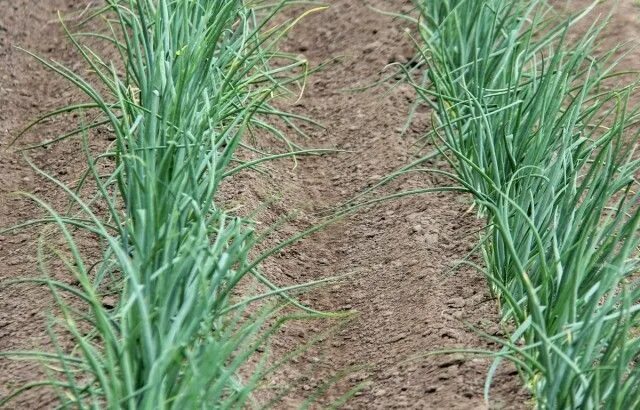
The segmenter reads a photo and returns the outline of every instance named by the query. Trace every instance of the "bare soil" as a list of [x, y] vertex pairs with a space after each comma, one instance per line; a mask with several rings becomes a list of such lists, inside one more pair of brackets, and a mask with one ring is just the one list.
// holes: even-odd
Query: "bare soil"
[[[426, 355], [441, 350], [466, 348], [497, 351], [500, 347], [479, 336], [477, 330], [499, 336], [497, 307], [480, 272], [455, 263], [466, 257], [477, 243], [477, 231], [482, 228], [470, 209], [471, 199], [460, 194], [440, 192], [395, 200], [368, 207], [283, 251], [265, 263], [264, 272], [280, 284], [298, 284], [331, 276], [348, 275], [344, 280], [301, 296], [313, 308], [329, 311], [354, 311], [349, 321], [301, 321], [289, 323], [274, 340], [273, 355], [286, 353], [303, 343], [315, 342], [306, 352], [296, 356], [275, 375], [267, 387], [268, 396], [283, 395], [276, 408], [296, 408], [306, 404], [313, 408], [340, 407], [350, 409], [422, 408], [445, 409], [516, 408], [532, 407], [514, 368], [503, 365], [495, 378], [489, 405], [483, 400], [483, 386], [490, 359], [469, 355]], [[317, 157], [299, 157], [297, 167], [289, 160], [272, 163], [268, 174], [243, 173], [225, 193], [227, 199], [243, 200], [250, 209], [279, 197], [260, 217], [269, 223], [296, 209], [301, 214], [272, 235], [265, 247], [319, 222], [318, 213], [337, 206], [414, 158], [429, 126], [429, 112], [419, 112], [407, 133], [401, 133], [414, 95], [406, 85], [372, 87], [354, 92], [393, 72], [386, 64], [409, 61], [414, 52], [406, 29], [412, 25], [371, 10], [375, 8], [398, 12], [411, 12], [410, 2], [403, 0], [331, 0], [329, 9], [306, 18], [288, 37], [286, 50], [305, 55], [313, 65], [328, 64], [310, 79], [302, 100], [283, 107], [321, 122], [326, 128], [304, 127], [311, 138], [297, 141], [304, 146], [336, 148], [341, 152]], [[37, 177], [19, 153], [8, 145], [15, 133], [38, 114], [78, 99], [68, 83], [13, 46], [17, 45], [80, 70], [79, 60], [62, 34], [55, 11], [78, 11], [86, 3], [67, 0], [18, 0], [0, 5], [0, 228], [42, 215], [34, 205], [10, 194], [17, 191], [32, 192], [58, 206], [65, 203], [58, 190]], [[0, 288], [0, 351], [50, 346], [44, 327], [52, 304], [46, 288], [18, 286]], [[0, 237], [0, 281], [37, 275], [33, 230]], [[69, 141], [28, 153], [37, 165], [72, 183], [83, 169], [77, 142]], [[37, 365], [0, 358], [0, 398], [16, 387], [45, 376]], [[381, 190], [379, 195], [426, 187], [447, 187], [451, 182], [427, 172], [400, 179]], [[639, 33], [637, 10], [632, 0], [624, 0], [617, 32], [604, 40], [613, 44]], [[50, 392], [34, 390], [10, 404], [14, 409], [46, 409], [54, 407], [55, 398]], [[58, 136], [69, 125], [60, 120], [50, 122], [19, 142], [21, 146]], [[107, 145], [106, 137], [91, 142], [97, 147]], [[353, 396], [343, 406], [340, 399], [351, 392]], [[583, 7], [588, 1], [576, 1], [571, 8]], [[445, 168], [443, 162], [429, 164]]]
[[[79, 2], [71, 0], [17, 0], [0, 3], [0, 227], [4, 228], [42, 216], [43, 212], [33, 202], [14, 194], [19, 191], [32, 193], [62, 210], [67, 201], [57, 188], [46, 182], [33, 171], [17, 148], [45, 141], [60, 135], [74, 125], [71, 118], [51, 120], [17, 142], [15, 146], [9, 146], [17, 133], [40, 114], [78, 101], [79, 96], [69, 83], [46, 69], [32, 57], [17, 47], [33, 52], [46, 59], [53, 59], [75, 70], [81, 69], [80, 61], [65, 37], [57, 15], [58, 10], [66, 16], [81, 10]], [[42, 287], [23, 285], [6, 285], [7, 280], [38, 276], [36, 252], [37, 230], [24, 230], [0, 237], [0, 321], [0, 351], [28, 350], [41, 348], [53, 349], [45, 331], [53, 306], [49, 291]], [[40, 168], [67, 183], [73, 183], [84, 169], [83, 157], [77, 142], [69, 141], [24, 153]], [[42, 380], [46, 376], [40, 366], [26, 361], [14, 361], [1, 357], [0, 362], [0, 397], [27, 383]], [[9, 409], [45, 409], [54, 407], [55, 395], [45, 390], [33, 390], [10, 403]], [[55, 279], [73, 282], [65, 270], [55, 266], [51, 273]], [[93, 148], [105, 147], [107, 142], [106, 138], [94, 138], [90, 144]], [[60, 340], [64, 347], [66, 340]], [[93, 245], [87, 242], [87, 248]]]
[[[302, 299], [316, 309], [327, 311], [353, 311], [355, 316], [330, 331], [326, 323], [316, 322], [289, 324], [276, 341], [275, 355], [303, 342], [320, 339], [314, 347], [288, 365], [272, 383], [272, 388], [284, 395], [287, 409], [306, 403], [315, 408], [331, 408], [349, 393], [355, 394], [342, 408], [430, 408], [473, 409], [486, 408], [482, 390], [491, 360], [474, 355], [425, 355], [438, 351], [465, 348], [496, 351], [499, 347], [479, 336], [473, 328], [495, 335], [499, 334], [497, 305], [487, 291], [486, 279], [474, 269], [455, 266], [477, 244], [477, 232], [481, 227], [470, 209], [470, 197], [441, 192], [395, 200], [364, 209], [290, 248], [267, 264], [264, 270], [283, 284], [302, 283], [338, 275], [350, 275], [343, 282], [310, 292]], [[254, 196], [262, 200], [274, 196], [277, 188], [282, 198], [275, 210], [301, 210], [302, 216], [278, 237], [283, 240], [287, 233], [300, 231], [318, 222], [314, 215], [335, 207], [414, 159], [430, 120], [429, 112], [419, 112], [409, 131], [402, 133], [414, 94], [406, 84], [375, 87], [356, 92], [395, 72], [387, 64], [408, 62], [415, 52], [406, 31], [412, 25], [371, 10], [375, 8], [395, 12], [411, 12], [410, 1], [358, 1], [342, 0], [330, 2], [331, 8], [305, 19], [290, 35], [285, 49], [305, 55], [314, 66], [331, 61], [309, 80], [304, 96], [292, 109], [322, 123], [326, 129], [307, 128], [310, 139], [300, 144], [343, 150], [335, 155], [301, 158], [294, 171], [289, 160], [272, 167], [272, 180], [256, 186]], [[493, 384], [490, 408], [525, 408], [528, 397], [514, 368], [504, 365]], [[403, 178], [377, 192], [378, 196], [420, 188], [450, 186], [452, 182], [423, 172], [415, 177]], [[442, 161], [429, 166], [447, 167]]]

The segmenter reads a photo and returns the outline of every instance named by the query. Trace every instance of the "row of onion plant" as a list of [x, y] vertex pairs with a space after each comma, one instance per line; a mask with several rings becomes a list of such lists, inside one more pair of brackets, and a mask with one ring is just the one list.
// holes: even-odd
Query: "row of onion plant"
[[[284, 317], [274, 319], [279, 304], [262, 304], [260, 308], [247, 308], [250, 302], [277, 295], [298, 304], [286, 294], [291, 290], [278, 288], [259, 273], [259, 265], [272, 251], [257, 255], [252, 251], [258, 239], [252, 221], [231, 215], [218, 204], [217, 194], [222, 180], [269, 157], [242, 163], [236, 154], [247, 129], [260, 129], [282, 139], [284, 135], [269, 117], [290, 124], [299, 117], [275, 109], [269, 102], [281, 95], [292, 93], [306, 74], [306, 61], [278, 51], [277, 43], [296, 21], [272, 18], [286, 5], [238, 0], [108, 0], [99, 9], [84, 12], [83, 27], [106, 27], [102, 30], [66, 32], [89, 69], [89, 78], [54, 62], [33, 56], [75, 85], [89, 100], [45, 115], [36, 122], [73, 112], [86, 121], [72, 132], [44, 144], [73, 136], [83, 141], [78, 160], [85, 158], [89, 167], [79, 186], [68, 186], [37, 167], [39, 174], [60, 187], [73, 205], [63, 213], [28, 193], [49, 215], [23, 225], [49, 224], [65, 238], [65, 246], [55, 247], [45, 239], [38, 242], [41, 278], [15, 281], [40, 283], [50, 288], [61, 312], [50, 328], [54, 351], [3, 352], [11, 357], [43, 361], [51, 377], [22, 387], [2, 401], [6, 404], [22, 392], [37, 387], [53, 388], [58, 394], [60, 408], [159, 409], [238, 408], [253, 404], [252, 393], [274, 365], [259, 353]], [[108, 152], [97, 155], [88, 147], [96, 129], [106, 127], [115, 139]], [[88, 257], [76, 235], [89, 232], [102, 242], [104, 252], [97, 262]], [[77, 284], [52, 279], [50, 256], [63, 261]], [[249, 298], [236, 290], [245, 277], [255, 277], [267, 290]], [[115, 292], [115, 303], [104, 303], [104, 291]], [[97, 195], [86, 200], [82, 187], [94, 189]], [[70, 336], [74, 343], [70, 350], [60, 340]]]
[[490, 380], [504, 357], [516, 364], [527, 383], [538, 408], [628, 409], [640, 407], [640, 373], [636, 364], [640, 353], [640, 289], [638, 281], [640, 236], [640, 194], [637, 177], [640, 166], [636, 155], [638, 113], [630, 103], [636, 84], [619, 85], [623, 74], [615, 72], [619, 49], [596, 53], [604, 23], [594, 23], [578, 33], [575, 22], [586, 22], [595, 4], [575, 15], [563, 16], [543, 1], [477, 0], [414, 0], [421, 13], [418, 23], [420, 55], [423, 77], [413, 81], [421, 102], [434, 108], [433, 137], [452, 166], [453, 172], [443, 171], [474, 196], [479, 216], [487, 221], [480, 239], [484, 272], [500, 302], [503, 322], [510, 334], [489, 373], [485, 392], [488, 400]]

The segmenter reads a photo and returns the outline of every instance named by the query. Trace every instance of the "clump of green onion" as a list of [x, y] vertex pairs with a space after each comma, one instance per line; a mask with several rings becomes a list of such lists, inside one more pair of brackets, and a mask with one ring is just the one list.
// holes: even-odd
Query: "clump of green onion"
[[[278, 51], [277, 42], [295, 21], [267, 27], [285, 3], [248, 5], [244, 0], [110, 0], [90, 17], [105, 17], [108, 33], [67, 34], [89, 66], [94, 77], [91, 81], [54, 62], [39, 60], [75, 84], [91, 101], [64, 108], [46, 116], [75, 111], [94, 110], [102, 117], [65, 136], [82, 134], [88, 167], [86, 179], [94, 182], [98, 195], [88, 203], [74, 190], [39, 169], [40, 174], [59, 186], [71, 200], [73, 212], [63, 215], [31, 195], [50, 215], [41, 221], [53, 223], [65, 238], [66, 249], [58, 250], [40, 241], [40, 269], [45, 275], [49, 270], [47, 254], [61, 258], [80, 286], [76, 287], [45, 277], [26, 281], [48, 284], [61, 310], [59, 323], [77, 344], [71, 352], [62, 348], [52, 325], [51, 334], [57, 348], [55, 352], [10, 352], [4, 354], [41, 360], [58, 370], [49, 380], [28, 384], [0, 402], [5, 403], [27, 389], [46, 386], [57, 390], [62, 408], [159, 409], [238, 408], [248, 405], [259, 382], [271, 368], [256, 353], [278, 327], [272, 318], [277, 306], [247, 310], [248, 303], [272, 295], [286, 296], [287, 289], [280, 289], [258, 273], [258, 265], [270, 252], [252, 258], [248, 255], [256, 242], [252, 223], [221, 210], [215, 199], [221, 180], [262, 160], [230, 166], [247, 127], [262, 128], [283, 139], [285, 135], [268, 122], [271, 115], [289, 124], [297, 116], [274, 109], [269, 103], [277, 95], [292, 92], [289, 86], [304, 80], [306, 61]], [[94, 156], [87, 147], [91, 128], [107, 124], [115, 136], [114, 148], [106, 154]], [[91, 266], [75, 238], [77, 228], [95, 234], [105, 244], [103, 258]], [[234, 291], [246, 275], [252, 274], [269, 288], [269, 293], [243, 300]], [[119, 61], [110, 61], [80, 42], [83, 35], [105, 40], [119, 55]], [[116, 281], [117, 306], [104, 306], [101, 292]], [[105, 214], [94, 212], [93, 204], [104, 203]], [[106, 177], [98, 169], [113, 169]], [[72, 303], [62, 293], [78, 301]]]
[[[422, 101], [435, 108], [435, 134], [456, 173], [450, 175], [472, 193], [488, 226], [481, 237], [484, 271], [500, 301], [505, 324], [513, 331], [501, 354], [510, 358], [524, 375], [539, 408], [609, 408], [624, 409], [640, 407], [640, 376], [636, 363], [640, 353], [640, 289], [638, 282], [640, 235], [638, 230], [640, 193], [636, 177], [640, 168], [636, 148], [638, 112], [628, 105], [636, 84], [611, 89], [617, 49], [599, 57], [593, 52], [604, 24], [595, 24], [575, 42], [566, 40], [574, 22], [584, 17], [589, 9], [560, 22], [545, 1], [469, 0], [445, 0], [436, 2], [415, 0], [422, 13], [419, 24], [425, 83], [413, 83]], [[497, 365], [499, 358], [489, 374], [486, 393]]]

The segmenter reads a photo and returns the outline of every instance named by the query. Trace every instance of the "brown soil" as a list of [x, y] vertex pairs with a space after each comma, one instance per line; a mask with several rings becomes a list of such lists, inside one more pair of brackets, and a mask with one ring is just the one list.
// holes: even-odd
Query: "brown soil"
[[[32, 57], [15, 46], [34, 52], [47, 59], [52, 59], [76, 70], [80, 69], [79, 59], [65, 37], [58, 19], [58, 10], [67, 16], [82, 10], [75, 0], [50, 0], [43, 2], [31, 0], [17, 0], [0, 6], [0, 227], [4, 228], [45, 215], [33, 202], [12, 194], [19, 191], [34, 193], [58, 209], [64, 209], [66, 201], [60, 190], [37, 175], [16, 150], [16, 146], [25, 146], [48, 140], [68, 131], [73, 122], [66, 119], [52, 120], [18, 141], [14, 147], [8, 145], [20, 130], [39, 115], [67, 104], [78, 102], [79, 95], [73, 87], [59, 76], [47, 70]], [[52, 301], [48, 289], [25, 285], [3, 286], [0, 290], [0, 351], [30, 350], [44, 347], [51, 350], [51, 344], [45, 330], [47, 315], [52, 312]], [[0, 282], [12, 279], [39, 276], [36, 262], [36, 241], [38, 230], [24, 230], [0, 237]], [[46, 148], [27, 152], [28, 157], [40, 168], [67, 183], [73, 183], [84, 169], [83, 157], [77, 142], [66, 141]], [[15, 361], [0, 357], [0, 398], [21, 385], [46, 378], [40, 366], [26, 361]], [[9, 409], [42, 409], [54, 407], [55, 396], [50, 391], [34, 390], [10, 403]], [[55, 269], [52, 273], [56, 279], [72, 282], [65, 269]], [[94, 138], [90, 144], [92, 148], [99, 149], [107, 144], [106, 138]], [[81, 245], [92, 246], [91, 241], [87, 240]]]
[[[362, 210], [292, 247], [264, 267], [271, 277], [281, 277], [281, 284], [307, 282], [326, 277], [350, 274], [348, 280], [307, 294], [302, 298], [314, 308], [329, 311], [353, 310], [356, 315], [327, 336], [327, 327], [316, 321], [305, 324], [290, 324], [276, 342], [275, 354], [318, 337], [322, 341], [285, 368], [271, 386], [278, 391], [289, 384], [296, 385], [285, 397], [286, 408], [295, 408], [311, 397], [315, 408], [329, 408], [344, 395], [361, 386], [343, 408], [445, 408], [468, 409], [484, 408], [483, 387], [490, 360], [472, 355], [435, 355], [419, 358], [432, 351], [467, 348], [496, 351], [499, 347], [479, 337], [471, 327], [499, 334], [497, 309], [482, 275], [471, 268], [453, 268], [476, 244], [479, 225], [470, 209], [470, 198], [453, 193], [435, 193], [388, 202]], [[411, 25], [373, 11], [368, 7], [405, 12], [412, 10], [408, 1], [366, 1], [332, 0], [330, 9], [308, 18], [289, 36], [288, 51], [304, 54], [315, 66], [338, 56], [322, 71], [312, 77], [295, 111], [321, 122], [327, 129], [307, 129], [310, 137], [305, 146], [337, 148], [346, 151], [333, 155], [302, 158], [294, 172], [289, 161], [274, 167], [272, 184], [257, 187], [255, 195], [260, 200], [274, 195], [274, 186], [281, 190], [280, 210], [302, 209], [303, 214], [295, 228], [284, 232], [299, 231], [318, 221], [313, 215], [338, 205], [413, 159], [430, 118], [427, 112], [418, 113], [416, 121], [406, 134], [401, 133], [414, 95], [407, 85], [374, 87], [360, 93], [348, 90], [366, 86], [393, 72], [391, 68], [380, 74], [388, 63], [409, 61], [414, 52], [405, 30]], [[528, 398], [514, 369], [505, 365], [494, 381], [490, 408], [525, 408]], [[378, 192], [378, 196], [412, 189], [452, 185], [450, 181], [425, 173], [413, 178], [405, 178]]]
[[[487, 407], [481, 394], [490, 359], [467, 355], [444, 355], [418, 356], [445, 349], [469, 348], [496, 351], [499, 347], [478, 336], [471, 327], [499, 335], [497, 307], [481, 274], [467, 267], [452, 268], [473, 249], [481, 226], [469, 210], [470, 198], [452, 193], [432, 193], [388, 202], [368, 208], [283, 251], [264, 265], [265, 273], [281, 284], [296, 284], [331, 276], [352, 274], [343, 281], [303, 295], [302, 299], [317, 310], [357, 312], [350, 320], [342, 322], [297, 322], [287, 325], [273, 343], [275, 356], [317, 338], [315, 345], [282, 368], [268, 386], [270, 395], [284, 391], [282, 403], [275, 408], [296, 408], [312, 398], [311, 408], [329, 408], [356, 386], [361, 386], [343, 408], [395, 408], [474, 409]], [[429, 112], [420, 112], [406, 135], [401, 133], [413, 95], [408, 86], [374, 87], [358, 93], [347, 89], [372, 84], [389, 62], [406, 62], [414, 53], [405, 29], [409, 24], [372, 11], [368, 6], [394, 11], [411, 11], [408, 0], [332, 0], [330, 9], [307, 18], [289, 37], [287, 49], [305, 55], [315, 65], [337, 58], [311, 78], [301, 101], [286, 108], [320, 121], [327, 129], [305, 127], [311, 139], [298, 142], [306, 146], [339, 148], [344, 152], [318, 157], [302, 157], [294, 169], [290, 160], [270, 164], [270, 175], [242, 174], [228, 194], [243, 198], [254, 207], [277, 196], [283, 196], [261, 216], [269, 222], [294, 209], [302, 215], [269, 238], [270, 245], [318, 222], [317, 213], [336, 206], [394, 170], [414, 159], [421, 137], [428, 128]], [[58, 206], [65, 203], [58, 190], [42, 182], [22, 159], [7, 146], [13, 135], [37, 114], [75, 100], [76, 96], [64, 81], [12, 46], [17, 45], [74, 67], [79, 62], [61, 32], [55, 12], [79, 8], [74, 0], [17, 0], [2, 8], [0, 23], [0, 228], [41, 215], [36, 206], [8, 194], [17, 191], [33, 192]], [[51, 304], [47, 289], [23, 286], [0, 288], [0, 350], [20, 350], [49, 345], [44, 323]], [[28, 231], [0, 238], [0, 280], [36, 275], [34, 236]], [[71, 141], [29, 153], [36, 163], [69, 183], [83, 170], [77, 146]], [[503, 365], [493, 384], [490, 408], [528, 408], [528, 397], [512, 367]], [[19, 385], [44, 377], [37, 365], [0, 358], [0, 398]], [[380, 195], [416, 188], [448, 186], [449, 181], [426, 173], [399, 180], [380, 191]], [[43, 409], [53, 407], [54, 395], [34, 390], [11, 404], [15, 409]], [[21, 145], [46, 140], [68, 127], [57, 120], [24, 138]], [[640, 31], [636, 21], [625, 20], [625, 30]], [[631, 0], [624, 0], [625, 11], [634, 11]], [[612, 43], [618, 42], [621, 36], [612, 36]]]

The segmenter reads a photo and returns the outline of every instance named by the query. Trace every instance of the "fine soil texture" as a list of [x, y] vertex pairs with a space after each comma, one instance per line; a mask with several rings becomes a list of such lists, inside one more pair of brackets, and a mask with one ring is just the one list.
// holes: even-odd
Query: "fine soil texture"
[[[47, 69], [23, 50], [27, 50], [47, 59], [55, 60], [76, 71], [81, 70], [80, 58], [74, 51], [63, 31], [57, 12], [72, 17], [67, 24], [72, 26], [87, 3], [71, 0], [19, 0], [0, 3], [0, 229], [45, 216], [44, 212], [31, 201], [15, 193], [22, 192], [32, 193], [58, 209], [64, 209], [67, 202], [61, 191], [36, 173], [28, 163], [26, 157], [38, 167], [68, 184], [74, 184], [85, 169], [84, 158], [78, 141], [65, 141], [42, 148], [21, 152], [17, 149], [53, 139], [70, 130], [77, 119], [69, 118], [50, 120], [11, 145], [17, 134], [33, 120], [44, 113], [78, 101], [81, 97], [70, 83]], [[41, 276], [37, 267], [37, 241], [40, 229], [27, 229], [0, 236], [0, 351], [19, 351], [37, 349], [50, 351], [54, 350], [46, 331], [50, 316], [55, 314], [53, 301], [48, 288], [29, 285], [7, 285], [8, 280]], [[25, 384], [46, 379], [46, 373], [40, 365], [27, 361], [16, 361], [0, 357], [0, 398]], [[55, 407], [55, 395], [49, 391], [34, 389], [10, 402], [9, 409], [46, 409]], [[67, 270], [60, 266], [53, 265], [50, 273], [54, 279], [72, 283]], [[108, 134], [96, 134], [89, 145], [100, 152], [108, 145]], [[88, 237], [79, 244], [88, 249], [96, 245]], [[65, 340], [57, 340], [62, 347], [66, 347]]]
[[[393, 408], [475, 409], [487, 407], [482, 392], [491, 360], [479, 356], [437, 353], [459, 349], [497, 351], [500, 347], [479, 336], [479, 330], [490, 335], [501, 335], [496, 301], [489, 295], [484, 277], [474, 269], [456, 264], [470, 253], [477, 242], [477, 231], [483, 227], [477, 221], [469, 198], [458, 193], [436, 192], [409, 196], [365, 208], [291, 247], [264, 267], [271, 277], [282, 277], [280, 285], [309, 282], [327, 277], [349, 275], [342, 282], [309, 292], [301, 299], [320, 311], [353, 311], [352, 318], [329, 329], [323, 321], [289, 325], [275, 344], [275, 354], [304, 342], [316, 344], [286, 367], [273, 383], [275, 389], [293, 385], [284, 398], [289, 409], [308, 403], [314, 408]], [[285, 50], [306, 55], [312, 66], [327, 64], [309, 79], [302, 99], [294, 105], [295, 111], [322, 123], [326, 129], [306, 128], [309, 139], [299, 142], [307, 146], [339, 149], [339, 154], [299, 158], [296, 169], [290, 161], [274, 166], [271, 183], [256, 188], [257, 199], [270, 198], [277, 186], [281, 191], [280, 210], [300, 209], [302, 214], [292, 232], [300, 231], [318, 222], [313, 216], [335, 208], [380, 181], [385, 176], [418, 158], [417, 153], [434, 151], [421, 139], [429, 128], [430, 112], [418, 112], [409, 130], [403, 132], [414, 96], [410, 87], [394, 80], [394, 63], [408, 64], [415, 52], [409, 34], [411, 24], [379, 12], [412, 12], [410, 1], [341, 1], [331, 1], [331, 7], [304, 19], [290, 35]], [[490, 408], [527, 408], [528, 397], [514, 368], [503, 365], [492, 384]], [[396, 180], [375, 193], [374, 198], [425, 188], [447, 188], [452, 182], [426, 172]], [[447, 167], [442, 160], [427, 166]], [[385, 79], [387, 85], [371, 86]]]
[[[274, 408], [328, 408], [363, 409], [411, 408], [428, 409], [531, 409], [531, 402], [514, 367], [503, 363], [492, 382], [489, 404], [485, 402], [483, 390], [491, 359], [480, 355], [450, 353], [457, 350], [498, 351], [501, 346], [480, 335], [501, 336], [498, 308], [481, 273], [459, 262], [473, 252], [481, 227], [468, 196], [445, 190], [453, 182], [426, 171], [403, 176], [376, 190], [371, 199], [418, 189], [433, 188], [434, 192], [404, 196], [365, 207], [287, 248], [263, 264], [264, 273], [280, 285], [294, 285], [340, 275], [342, 279], [300, 295], [300, 300], [320, 311], [349, 313], [347, 319], [298, 321], [287, 324], [275, 338], [271, 354], [276, 358], [306, 344], [306, 351], [293, 356], [268, 383], [264, 399], [281, 398]], [[297, 215], [271, 235], [264, 247], [273, 245], [324, 220], [320, 217], [372, 186], [391, 173], [435, 148], [422, 138], [430, 130], [431, 113], [417, 111], [409, 128], [404, 128], [415, 97], [410, 87], [402, 82], [395, 64], [409, 64], [415, 52], [411, 40], [412, 24], [379, 11], [413, 13], [409, 0], [330, 0], [328, 9], [309, 14], [289, 35], [284, 50], [305, 56], [313, 67], [324, 66], [310, 77], [301, 98], [282, 107], [320, 122], [325, 128], [301, 125], [309, 137], [295, 140], [304, 147], [337, 149], [335, 153], [319, 156], [306, 156], [269, 163], [267, 173], [244, 173], [225, 185], [223, 199], [253, 210], [270, 203], [256, 218], [268, 224], [296, 211]], [[30, 192], [60, 208], [66, 203], [59, 190], [39, 178], [16, 148], [48, 140], [70, 129], [63, 120], [50, 121], [10, 146], [15, 134], [39, 114], [78, 100], [78, 95], [63, 78], [49, 71], [15, 45], [82, 71], [80, 62], [61, 29], [56, 12], [77, 17], [89, 2], [68, 0], [18, 0], [0, 5], [0, 229], [43, 215], [33, 203], [12, 194], [19, 191]], [[0, 288], [0, 351], [52, 348], [45, 328], [53, 306], [47, 288], [19, 285]], [[27, 230], [0, 237], [0, 281], [38, 275], [34, 232]], [[35, 165], [72, 184], [84, 169], [77, 139], [26, 152]], [[47, 377], [40, 365], [0, 357], [0, 398], [17, 387]], [[612, 45], [640, 34], [637, 9], [631, 0], [624, 0], [605, 42]], [[9, 409], [55, 409], [55, 394], [34, 389], [11, 402]], [[110, 136], [99, 132], [90, 144], [97, 151], [107, 146]], [[445, 161], [435, 160], [424, 167], [447, 168]], [[576, 9], [589, 2], [555, 2]], [[51, 273], [64, 279], [65, 271]], [[623, 64], [633, 68], [632, 57]], [[290, 9], [292, 17], [301, 10]], [[87, 238], [87, 248], [95, 245]]]

